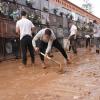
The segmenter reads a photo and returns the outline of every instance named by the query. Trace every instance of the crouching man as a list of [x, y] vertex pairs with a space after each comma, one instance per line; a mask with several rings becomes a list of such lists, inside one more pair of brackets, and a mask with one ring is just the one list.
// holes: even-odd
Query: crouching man
[[[40, 30], [33, 39], [32, 42], [34, 48], [36, 52], [41, 52], [45, 54], [45, 56], [48, 56], [48, 53], [50, 53], [52, 46], [58, 49], [62, 54], [66, 60], [67, 63], [70, 63], [67, 55], [63, 48], [56, 38], [54, 33], [51, 29], [47, 28], [43, 28], [45, 29]], [[45, 68], [46, 68], [44, 61], [44, 56], [40, 54], [40, 56], [42, 63], [42, 67]], [[38, 41], [38, 45], [37, 46], [36, 41]]]

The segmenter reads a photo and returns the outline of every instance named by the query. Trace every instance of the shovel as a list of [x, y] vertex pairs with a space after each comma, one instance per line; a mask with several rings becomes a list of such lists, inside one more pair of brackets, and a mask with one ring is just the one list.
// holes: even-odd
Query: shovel
[[60, 70], [58, 71], [62, 72], [63, 71], [63, 67], [60, 65], [62, 64], [57, 61], [48, 56], [47, 57], [44, 53], [40, 52], [41, 56], [42, 55], [49, 60], [50, 60], [55, 63], [59, 65]]

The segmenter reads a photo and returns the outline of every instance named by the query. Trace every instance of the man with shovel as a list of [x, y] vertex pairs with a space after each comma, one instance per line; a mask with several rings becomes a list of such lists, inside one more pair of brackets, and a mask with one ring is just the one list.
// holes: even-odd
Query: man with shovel
[[[51, 50], [52, 46], [58, 49], [64, 57], [65, 58], [67, 63], [69, 63], [69, 60], [67, 55], [63, 48], [56, 38], [54, 32], [49, 28], [45, 28], [41, 30], [40, 30], [33, 39], [32, 42], [34, 48], [36, 52], [40, 52], [46, 55], [44, 56], [41, 54], [40, 53], [40, 57], [42, 62], [42, 67], [45, 68], [46, 68], [44, 61], [44, 57], [49, 57], [48, 56], [48, 54]], [[38, 41], [38, 46], [36, 43], [37, 39]]]

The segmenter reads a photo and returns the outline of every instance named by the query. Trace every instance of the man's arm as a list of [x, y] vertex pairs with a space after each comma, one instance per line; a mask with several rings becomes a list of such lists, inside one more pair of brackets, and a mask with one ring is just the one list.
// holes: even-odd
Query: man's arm
[[55, 34], [54, 34], [53, 30], [51, 30], [52, 34], [52, 39], [55, 40], [56, 38]]
[[50, 51], [52, 46], [53, 40], [54, 39], [50, 39], [48, 43], [47, 50], [46, 48], [46, 53], [47, 55]]
[[57, 38], [56, 37], [52, 29], [51, 28], [52, 36], [51, 34], [51, 39], [49, 40], [48, 45], [46, 50], [46, 54], [48, 54], [51, 50], [53, 41]]
[[35, 36], [32, 41], [32, 44], [35, 49], [36, 47], [36, 41], [41, 38], [41, 31], [39, 31]]
[[16, 32], [19, 36], [20, 34], [20, 29], [17, 21], [16, 26]]
[[20, 31], [19, 27], [16, 27], [16, 32], [19, 36], [20, 32]]
[[74, 39], [78, 38], [77, 37], [77, 31], [78, 33], [77, 28], [77, 26], [75, 26], [75, 34]]
[[31, 29], [32, 33], [36, 31], [36, 29], [35, 25], [31, 22], [31, 26], [32, 28]]
[[36, 31], [36, 27], [32, 27], [31, 29], [32, 33]]

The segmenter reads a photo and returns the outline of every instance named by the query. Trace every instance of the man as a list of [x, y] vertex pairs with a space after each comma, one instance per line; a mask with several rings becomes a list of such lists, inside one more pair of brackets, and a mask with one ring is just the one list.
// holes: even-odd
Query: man
[[95, 41], [96, 49], [96, 53], [99, 54], [100, 50], [100, 26], [98, 25], [96, 20], [93, 21], [94, 25], [94, 30], [93, 28]]
[[18, 58], [19, 54], [19, 51], [20, 43], [18, 38], [13, 38], [12, 42], [13, 44], [13, 52], [15, 56], [16, 61], [19, 57]]
[[[40, 30], [33, 39], [32, 44], [33, 42], [33, 46], [36, 52], [39, 51], [37, 52], [42, 52], [43, 53], [47, 56], [51, 50], [52, 46], [53, 46], [59, 50], [62, 54], [68, 63], [69, 63], [69, 61], [66, 53], [62, 47], [61, 45], [56, 38], [54, 33], [51, 29], [47, 28], [43, 28], [45, 29]], [[41, 55], [40, 56], [42, 63], [42, 67], [45, 68], [46, 68], [44, 61], [44, 57], [45, 56]], [[36, 41], [39, 40], [39, 45], [36, 44]]]
[[32, 31], [34, 31], [35, 26], [33, 24], [30, 20], [27, 19], [27, 15], [25, 11], [22, 11], [21, 14], [22, 18], [18, 21], [17, 20], [16, 27], [16, 31], [19, 35], [20, 34], [21, 47], [22, 51], [22, 62], [25, 67], [27, 63], [27, 47], [30, 53], [32, 64], [34, 64], [34, 52], [32, 44]]
[[[70, 28], [71, 26], [70, 30], [70, 34], [69, 38], [70, 42], [70, 48], [68, 49], [71, 49], [72, 48], [74, 54], [78, 54], [77, 53], [76, 40], [77, 31], [77, 27], [74, 23], [73, 20], [71, 23], [70, 21]], [[70, 51], [71, 50], [69, 50], [69, 51]]]
[[90, 50], [90, 35], [86, 34], [88, 35], [85, 35], [86, 41], [86, 48], [89, 48]]

